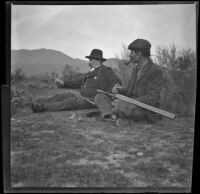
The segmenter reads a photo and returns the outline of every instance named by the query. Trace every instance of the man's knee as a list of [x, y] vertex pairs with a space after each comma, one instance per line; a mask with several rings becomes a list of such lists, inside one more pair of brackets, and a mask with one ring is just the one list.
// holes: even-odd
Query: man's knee
[[95, 104], [98, 104], [96, 105], [106, 102], [104, 101], [110, 102], [111, 101], [106, 95], [102, 94], [97, 94], [95, 97]]

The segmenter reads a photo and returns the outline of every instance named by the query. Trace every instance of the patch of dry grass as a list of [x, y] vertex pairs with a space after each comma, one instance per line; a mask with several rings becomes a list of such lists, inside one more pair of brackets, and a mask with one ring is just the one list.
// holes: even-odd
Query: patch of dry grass
[[[191, 181], [193, 146], [194, 122], [192, 118], [178, 118], [174, 120], [165, 119], [158, 123], [153, 124], [141, 123], [136, 123], [125, 128], [116, 127], [113, 123], [104, 123], [99, 117], [93, 118], [87, 118], [83, 116], [84, 110], [77, 111], [48, 112], [33, 114], [28, 107], [12, 116], [11, 121], [11, 185], [14, 187], [119, 187], [191, 187]], [[71, 117], [74, 112], [76, 112], [75, 116]]]

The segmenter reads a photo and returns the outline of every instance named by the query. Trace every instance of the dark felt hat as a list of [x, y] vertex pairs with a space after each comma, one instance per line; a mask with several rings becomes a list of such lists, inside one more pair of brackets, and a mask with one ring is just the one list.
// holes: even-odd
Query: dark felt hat
[[128, 49], [131, 50], [137, 51], [150, 50], [151, 46], [150, 42], [144, 39], [137, 39], [135, 40], [131, 43], [129, 44]]
[[106, 61], [105, 57], [104, 59], [103, 56], [103, 52], [99, 49], [93, 49], [90, 54], [89, 56], [85, 56], [86, 58], [91, 59], [97, 59], [102, 61]]

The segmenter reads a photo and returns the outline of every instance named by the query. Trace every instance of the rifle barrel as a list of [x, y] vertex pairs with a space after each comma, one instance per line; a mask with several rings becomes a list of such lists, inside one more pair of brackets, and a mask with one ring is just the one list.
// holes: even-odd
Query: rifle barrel
[[111, 96], [115, 97], [115, 95], [104, 91], [99, 89], [97, 89], [97, 92], [103, 93]]
[[101, 90], [97, 90], [98, 92], [106, 94], [122, 100], [127, 102], [132, 103], [138, 106], [151, 111], [162, 115], [172, 119], [175, 119], [176, 115], [171, 113], [158, 108], [152, 106], [141, 102], [131, 98], [125, 96], [120, 94], [112, 94], [105, 92]]
[[88, 102], [94, 105], [96, 104], [94, 102], [90, 100], [85, 97], [84, 97], [81, 95], [80, 95], [78, 91], [70, 90], [75, 96], [79, 97]]
[[176, 115], [171, 113], [158, 108], [152, 106], [141, 102], [134, 99], [129, 98], [125, 96], [118, 94], [114, 95], [115, 97], [120, 99], [134, 104], [139, 106], [143, 108], [151, 111], [162, 115], [172, 119], [175, 119]]

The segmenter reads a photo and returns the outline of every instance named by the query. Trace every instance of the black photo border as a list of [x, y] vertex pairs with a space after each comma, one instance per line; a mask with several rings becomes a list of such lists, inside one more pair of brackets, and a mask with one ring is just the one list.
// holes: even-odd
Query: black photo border
[[[197, 35], [196, 39], [198, 43], [198, 30], [199, 8], [199, 1], [5, 1], [4, 4], [4, 9], [0, 13], [4, 15], [1, 18], [3, 25], [4, 23], [3, 33], [3, 37], [5, 37], [5, 44], [0, 44], [5, 52], [4, 53], [5, 61], [1, 63], [2, 72], [1, 81], [1, 101], [2, 109], [1, 107], [2, 133], [2, 167], [3, 177], [2, 175], [3, 185], [2, 183], [3, 192], [8, 193], [63, 193], [122, 193], [120, 192], [129, 193], [168, 193], [172, 192], [177, 193], [187, 193], [191, 191], [193, 193], [196, 188], [199, 189], [200, 171], [199, 167], [200, 163], [200, 155], [199, 150], [200, 150], [198, 122], [197, 123], [198, 107], [199, 104], [198, 99], [198, 93], [199, 89], [197, 83], [196, 104], [195, 124], [194, 145], [193, 163], [192, 178], [192, 188], [183, 187], [161, 188], [134, 188], [130, 187], [126, 188], [104, 188], [100, 187], [94, 188], [90, 187], [86, 188], [39, 188], [35, 187], [11, 188], [10, 174], [10, 120], [11, 116], [10, 111], [10, 86], [11, 59], [11, 4], [16, 5], [140, 5], [173, 4], [196, 4], [196, 29]], [[196, 42], [196, 48], [197, 54], [198, 52], [198, 45]], [[197, 65], [198, 63], [198, 54], [197, 55]], [[197, 66], [197, 70], [199, 69]], [[198, 75], [197, 78], [198, 81]]]

